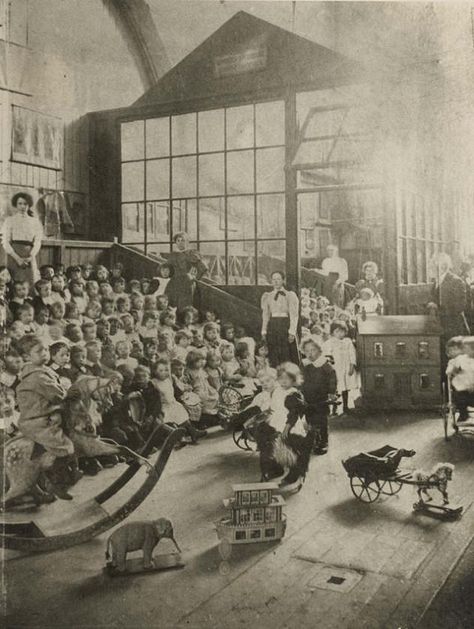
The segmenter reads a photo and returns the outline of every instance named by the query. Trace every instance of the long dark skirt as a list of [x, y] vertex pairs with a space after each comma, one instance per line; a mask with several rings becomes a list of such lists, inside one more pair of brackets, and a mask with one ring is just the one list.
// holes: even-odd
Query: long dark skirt
[[[40, 278], [36, 259], [32, 259], [30, 265], [26, 267], [20, 267], [12, 257], [8, 256], [7, 265], [14, 281], [28, 281], [31, 287]], [[13, 243], [11, 244], [17, 255], [24, 258], [29, 257], [33, 246], [27, 244]]]
[[297, 363], [298, 359], [297, 351], [295, 342], [290, 344], [288, 339], [289, 327], [289, 318], [283, 317], [280, 318], [276, 317], [269, 320], [267, 331], [267, 341], [269, 352], [269, 360], [271, 367], [277, 368], [281, 363], [289, 361]]

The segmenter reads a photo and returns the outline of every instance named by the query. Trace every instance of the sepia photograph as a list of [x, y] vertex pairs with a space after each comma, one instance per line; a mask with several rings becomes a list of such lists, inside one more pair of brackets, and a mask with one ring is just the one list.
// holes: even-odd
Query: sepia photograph
[[470, 1], [224, 0], [0, 0], [0, 625], [18, 629], [470, 629], [474, 623], [474, 6]]

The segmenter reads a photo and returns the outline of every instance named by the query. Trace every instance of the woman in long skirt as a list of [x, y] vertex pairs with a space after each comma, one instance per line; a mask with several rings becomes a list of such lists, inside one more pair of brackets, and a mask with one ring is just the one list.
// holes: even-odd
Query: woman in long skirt
[[284, 285], [284, 274], [279, 271], [274, 271], [271, 276], [273, 290], [263, 294], [261, 299], [262, 321], [262, 337], [268, 344], [270, 366], [274, 368], [285, 362], [289, 361], [297, 363], [298, 359], [295, 339], [296, 337], [299, 312], [299, 301], [296, 293], [287, 290]]
[[178, 312], [193, 304], [193, 299], [196, 282], [203, 275], [206, 273], [207, 269], [198, 251], [190, 249], [188, 235], [184, 232], [180, 232], [174, 235], [174, 240], [177, 250], [172, 252], [167, 258], [167, 262], [172, 266], [173, 272], [172, 276], [166, 288], [166, 294], [168, 295], [170, 305], [177, 308]]
[[36, 258], [41, 248], [43, 233], [42, 225], [39, 220], [32, 212], [33, 200], [29, 194], [21, 192], [14, 195], [12, 199], [12, 204], [16, 211], [13, 215], [7, 217], [4, 222], [2, 230], [3, 234], [2, 245], [8, 256], [7, 264], [14, 281], [28, 281], [31, 287], [39, 278], [39, 272]]

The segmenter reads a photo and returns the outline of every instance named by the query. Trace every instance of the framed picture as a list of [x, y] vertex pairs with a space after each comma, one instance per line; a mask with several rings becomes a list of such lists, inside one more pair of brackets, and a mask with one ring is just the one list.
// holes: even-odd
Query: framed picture
[[57, 170], [62, 169], [63, 155], [63, 141], [64, 129], [62, 119], [14, 105], [12, 105], [12, 152], [11, 157], [12, 161], [35, 165]]

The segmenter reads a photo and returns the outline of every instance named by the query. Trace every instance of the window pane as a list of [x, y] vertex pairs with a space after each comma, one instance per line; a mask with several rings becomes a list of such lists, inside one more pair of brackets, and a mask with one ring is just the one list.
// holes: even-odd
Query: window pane
[[122, 164], [122, 201], [136, 201], [144, 199], [144, 162], [129, 162]]
[[250, 193], [254, 191], [254, 151], [240, 151], [238, 152], [232, 152], [227, 154], [227, 194]]
[[170, 119], [167, 117], [163, 118], [146, 119], [146, 154], [147, 158], [165, 157], [170, 155]]
[[254, 132], [253, 109], [253, 105], [229, 108], [226, 111], [227, 145], [227, 149], [245, 148], [254, 146]]
[[173, 200], [173, 233], [175, 234], [181, 231], [185, 231], [191, 240], [195, 240], [197, 237], [197, 203], [196, 199], [185, 199], [183, 200]]
[[121, 123], [121, 151], [122, 161], [138, 159], [144, 159], [144, 120], [139, 120], [137, 121]]
[[224, 109], [216, 110], [199, 112], [198, 124], [199, 128], [198, 132], [199, 136], [199, 151], [202, 152], [224, 150]]
[[199, 199], [199, 206], [200, 240], [223, 240], [225, 237], [225, 199], [222, 197], [209, 199]]
[[306, 193], [298, 195], [298, 202], [297, 200], [299, 215], [299, 224], [301, 229], [308, 231], [314, 230], [318, 221], [319, 213], [320, 196], [319, 193]]
[[285, 271], [285, 241], [281, 240], [277, 241], [260, 241], [257, 245], [258, 259], [257, 261], [258, 279], [257, 283], [261, 285], [269, 285], [271, 282], [271, 273], [276, 270]]
[[224, 156], [223, 152], [218, 154], [204, 155], [199, 157], [199, 196], [221, 195], [225, 193], [224, 176]]
[[164, 201], [152, 202], [147, 203], [147, 241], [165, 241], [170, 239], [170, 215], [168, 202]]
[[226, 283], [225, 262], [225, 243], [222, 242], [218, 243], [202, 243], [201, 241], [199, 248], [202, 258], [208, 269], [207, 277], [217, 284], [223, 285]]
[[285, 177], [284, 173], [285, 153], [284, 148], [274, 148], [258, 150], [256, 158], [257, 160], [256, 170], [257, 174], [257, 191], [262, 192], [283, 191], [285, 188]]
[[128, 203], [126, 204], [122, 204], [122, 241], [125, 243], [143, 242], [145, 237], [144, 230], [144, 203]]
[[255, 241], [249, 241], [245, 242], [233, 242], [228, 244], [228, 284], [237, 285], [244, 285], [255, 284]]
[[285, 144], [284, 104], [281, 100], [277, 102], [256, 104], [256, 145], [261, 146], [281, 144]]
[[227, 217], [228, 225], [228, 239], [232, 240], [251, 239], [255, 238], [254, 200], [253, 196], [228, 197], [228, 213]]
[[172, 149], [173, 155], [196, 153], [196, 114], [194, 113], [172, 117]]
[[197, 175], [196, 170], [196, 157], [188, 157], [176, 158], [172, 160], [172, 191], [173, 197], [196, 197], [196, 179]]
[[158, 160], [146, 161], [146, 199], [153, 199], [168, 198], [170, 195], [170, 171], [169, 173], [170, 164], [169, 159], [162, 159]]
[[285, 238], [285, 198], [284, 194], [275, 194], [273, 195], [261, 195], [257, 196], [257, 236], [267, 238]]

